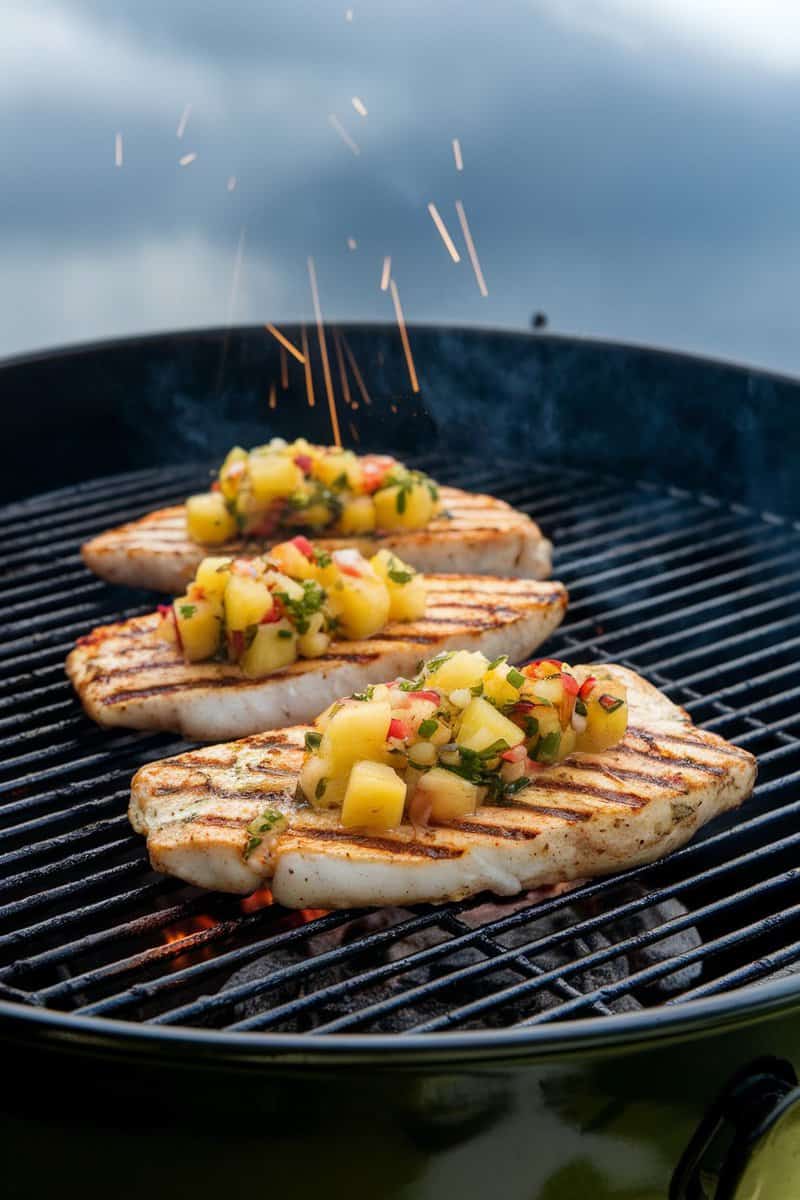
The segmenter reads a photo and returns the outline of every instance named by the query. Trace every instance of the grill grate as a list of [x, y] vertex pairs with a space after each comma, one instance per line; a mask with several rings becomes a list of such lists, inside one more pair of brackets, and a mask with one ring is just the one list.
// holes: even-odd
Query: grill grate
[[742, 813], [725, 816], [669, 859], [542, 899], [472, 900], [434, 908], [360, 913], [301, 914], [200, 892], [148, 872], [142, 841], [130, 832], [125, 814], [128, 778], [145, 761], [182, 751], [186, 744], [170, 736], [100, 732], [83, 716], [61, 666], [74, 638], [94, 624], [151, 608], [146, 596], [97, 582], [81, 566], [77, 546], [95, 531], [181, 497], [204, 478], [196, 469], [152, 470], [66, 490], [0, 510], [0, 565], [6, 581], [6, 625], [0, 660], [0, 997], [60, 1011], [171, 1025], [282, 1032], [423, 1032], [533, 1025], [683, 1003], [800, 967], [800, 904], [791, 904], [800, 867], [800, 685], [795, 681], [800, 631], [800, 525], [686, 492], [634, 485], [565, 469], [453, 465], [432, 456], [419, 464], [455, 485], [491, 491], [533, 514], [557, 544], [554, 574], [570, 587], [569, 617], [548, 648], [572, 662], [614, 659], [642, 672], [702, 723], [758, 754], [761, 772], [756, 793]]

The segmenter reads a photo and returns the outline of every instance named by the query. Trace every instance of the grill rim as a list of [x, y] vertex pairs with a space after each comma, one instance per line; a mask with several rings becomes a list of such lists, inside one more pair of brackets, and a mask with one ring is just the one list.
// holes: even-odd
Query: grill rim
[[442, 1032], [422, 1034], [323, 1034], [310, 1038], [306, 1034], [247, 1032], [146, 1024], [101, 1017], [81, 1016], [0, 1000], [0, 1040], [9, 1036], [16, 1042], [33, 1028], [39, 1040], [53, 1043], [52, 1033], [65, 1038], [72, 1048], [101, 1051], [146, 1050], [162, 1057], [167, 1048], [179, 1058], [188, 1049], [205, 1048], [214, 1058], [213, 1066], [244, 1065], [256, 1055], [275, 1060], [293, 1059], [309, 1066], [355, 1058], [360, 1064], [374, 1060], [399, 1066], [425, 1059], [471, 1061], [502, 1058], [514, 1053], [530, 1058], [634, 1048], [640, 1044], [708, 1036], [711, 1025], [715, 1035], [729, 1032], [733, 1027], [783, 1014], [800, 1003], [800, 974], [674, 1005], [661, 1005], [636, 1012], [617, 1013], [599, 1020], [595, 1017], [561, 1021], [528, 1028]]

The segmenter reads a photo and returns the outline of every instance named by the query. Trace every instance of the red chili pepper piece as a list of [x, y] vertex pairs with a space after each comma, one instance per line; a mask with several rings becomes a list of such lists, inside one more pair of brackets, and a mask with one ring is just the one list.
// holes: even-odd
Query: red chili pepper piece
[[392, 718], [389, 725], [388, 736], [390, 738], [405, 739], [408, 734], [408, 728], [407, 723], [397, 718]]
[[291, 539], [291, 544], [295, 546], [309, 561], [313, 561], [314, 557], [314, 549], [312, 544], [305, 536], [299, 535]]
[[240, 630], [230, 631], [228, 635], [231, 653], [234, 658], [239, 658], [244, 651], [245, 647], [245, 643], [244, 632]]
[[579, 692], [579, 686], [576, 679], [572, 675], [567, 672], [562, 672], [561, 678], [564, 691], [571, 696], [577, 696]]
[[157, 613], [163, 618], [174, 616], [174, 610], [172, 604], [157, 604]]
[[310, 473], [314, 462], [310, 456], [303, 454], [299, 454], [294, 457], [294, 462], [306, 475]]
[[338, 569], [344, 574], [357, 578], [361, 578], [361, 573], [354, 565], [347, 563], [337, 563]]
[[612, 713], [622, 706], [623, 700], [608, 694], [604, 694], [599, 697], [598, 704], [608, 713]]
[[434, 690], [422, 690], [409, 693], [410, 698], [425, 700], [429, 701], [438, 706], [441, 698], [439, 693]]
[[520, 761], [526, 757], [527, 751], [524, 742], [512, 748], [503, 751], [500, 756], [505, 761], [511, 763], [515, 763]]
[[541, 658], [532, 661], [522, 668], [522, 673], [530, 677], [535, 677], [535, 669], [542, 664], [551, 664], [561, 672], [563, 665], [562, 661], [549, 658]]
[[590, 676], [582, 683], [579, 689], [578, 694], [581, 699], [586, 699], [597, 681], [596, 677]]

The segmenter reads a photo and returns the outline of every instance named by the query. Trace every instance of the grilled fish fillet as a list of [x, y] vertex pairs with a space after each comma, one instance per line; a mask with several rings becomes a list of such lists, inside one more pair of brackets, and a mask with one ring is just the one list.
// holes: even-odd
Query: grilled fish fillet
[[[693, 724], [688, 716], [645, 680], [623, 667], [583, 668], [621, 678], [628, 688], [629, 728], [621, 744], [600, 754], [578, 754], [544, 771], [507, 806], [484, 806], [470, 817], [422, 830], [408, 826], [378, 834], [341, 828], [336, 811], [317, 811], [294, 800], [296, 781], [302, 760], [304, 729], [297, 727], [202, 749], [141, 768], [133, 779], [129, 815], [134, 829], [146, 835], [152, 867], [207, 889], [247, 893], [268, 881], [277, 902], [288, 906], [329, 908], [439, 902], [489, 890], [502, 895], [607, 873], [654, 860], [678, 848], [711, 818], [738, 805], [751, 793], [757, 771], [754, 757]], [[261, 862], [254, 853], [245, 863], [246, 826], [267, 808], [282, 810], [289, 826], [270, 843]]]
[[[529, 516], [490, 496], [470, 493], [443, 486], [440, 491], [444, 511], [423, 530], [341, 538], [315, 538], [315, 544], [329, 550], [355, 545], [368, 557], [382, 547], [392, 550], [418, 570], [427, 573], [434, 571], [493, 574], [540, 580], [550, 575], [552, 546]], [[183, 505], [159, 510], [133, 522], [105, 532], [82, 546], [82, 556], [89, 569], [108, 581], [178, 594], [193, 577], [199, 563], [206, 554], [263, 554], [274, 541], [237, 541], [206, 548], [188, 539]]]
[[333, 700], [388, 678], [413, 675], [419, 660], [451, 648], [481, 649], [490, 659], [503, 652], [513, 661], [522, 661], [560, 624], [567, 604], [567, 590], [559, 583], [476, 576], [433, 576], [428, 576], [426, 615], [416, 622], [392, 623], [369, 640], [333, 642], [326, 655], [313, 659], [300, 659], [278, 672], [258, 680], [246, 679], [237, 665], [212, 662], [186, 663], [177, 647], [157, 636], [160, 617], [155, 613], [100, 627], [82, 639], [67, 658], [66, 669], [88, 715], [101, 725], [177, 731], [196, 740], [226, 739], [312, 719]]

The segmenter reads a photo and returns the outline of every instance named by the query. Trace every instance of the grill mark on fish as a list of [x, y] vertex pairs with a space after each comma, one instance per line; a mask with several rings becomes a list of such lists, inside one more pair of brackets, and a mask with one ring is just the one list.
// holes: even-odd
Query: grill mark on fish
[[592, 815], [591, 810], [577, 810], [566, 806], [556, 807], [548, 806], [535, 803], [527, 803], [523, 800], [515, 797], [510, 800], [511, 807], [518, 806], [528, 812], [535, 811], [551, 817], [561, 819], [571, 823], [591, 820]]
[[[149, 687], [125, 689], [114, 692], [100, 698], [100, 703], [105, 706], [124, 703], [130, 700], [146, 698], [152, 696], [194, 690], [208, 687], [211, 680], [207, 678], [188, 680], [178, 683], [155, 684]], [[220, 677], [214, 679], [214, 687], [244, 687], [259, 683], [259, 681], [248, 681], [241, 678]]]
[[384, 851], [400, 856], [440, 859], [453, 859], [462, 857], [465, 850], [418, 842], [397, 840], [364, 834], [357, 834], [345, 829], [340, 830], [305, 826], [296, 828], [297, 835], [304, 839], [309, 838], [321, 840], [329, 840], [352, 844], [359, 847]]
[[650, 744], [654, 744], [658, 741], [675, 743], [695, 747], [702, 748], [715, 753], [729, 755], [732, 750], [736, 757], [740, 757], [746, 761], [751, 757], [747, 752], [738, 747], [730, 747], [729, 742], [722, 748], [700, 737], [688, 737], [673, 733], [659, 733], [655, 736], [644, 729], [637, 727], [628, 727], [628, 733], [639, 736]]
[[239, 819], [216, 814], [199, 814], [186, 818], [186, 823], [228, 828], [240, 830], [244, 831], [248, 823], [247, 819]]
[[[725, 767], [688, 757], [667, 757], [664, 752], [659, 749], [654, 738], [650, 735], [646, 735], [643, 730], [638, 730], [636, 735], [642, 738], [648, 746], [647, 750], [622, 744], [613, 748], [614, 754], [641, 758], [660, 763], [671, 768], [681, 768], [695, 770], [718, 777], [723, 776], [726, 772]], [[722, 753], [717, 747], [708, 746], [704, 743], [696, 743], [707, 749]]]
[[[629, 768], [611, 767], [603, 763], [578, 760], [572, 760], [570, 764], [574, 770], [597, 773], [615, 778], [619, 778], [626, 781], [640, 781], [653, 786], [673, 790], [675, 786], [674, 781], [663, 777], [657, 777], [646, 772], [633, 770]], [[615, 751], [619, 748], [615, 747]]]
[[445, 828], [468, 833], [478, 833], [510, 840], [532, 840], [541, 835], [537, 830], [486, 823], [478, 821], [458, 820], [436, 822], [437, 828]]
[[618, 792], [570, 779], [544, 778], [538, 778], [531, 786], [531, 791], [541, 790], [550, 791], [562, 791], [581, 794], [589, 799], [603, 800], [623, 807], [636, 808], [642, 808], [649, 802], [649, 798], [632, 792]]

